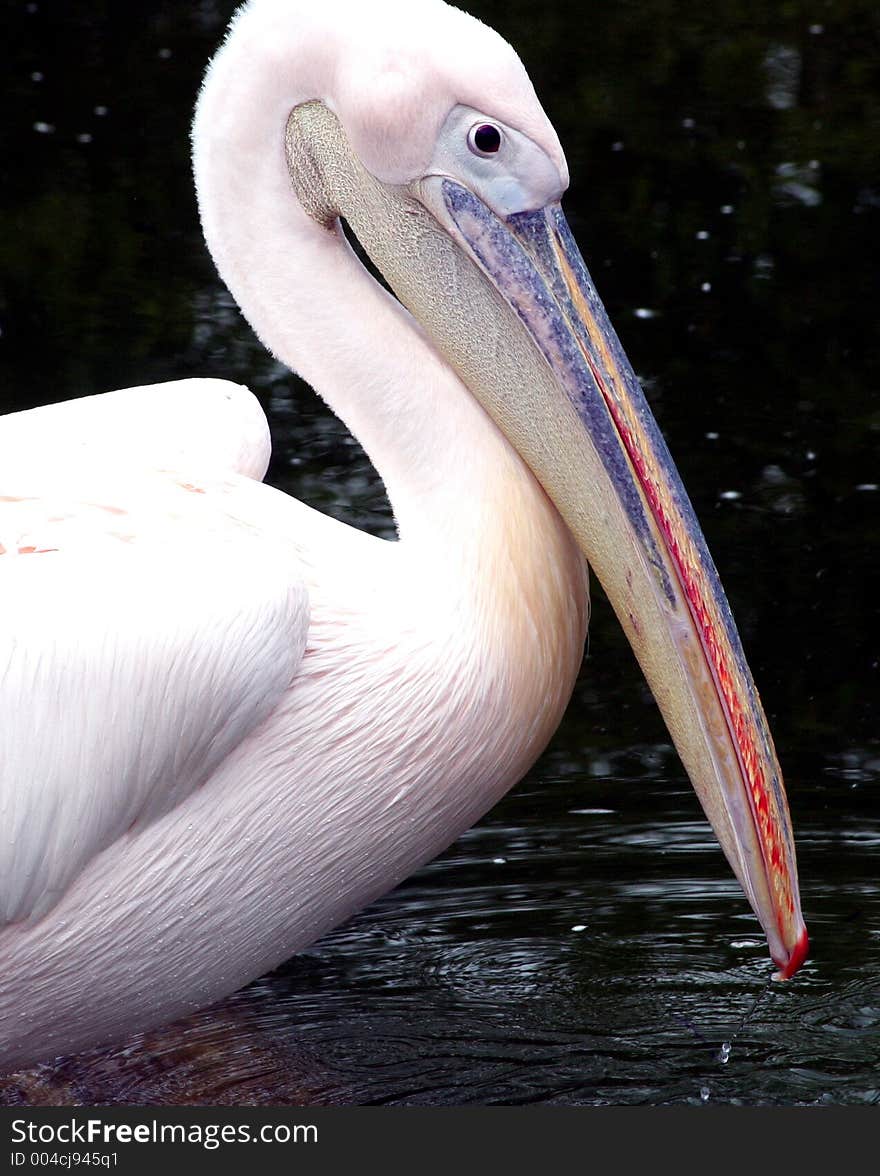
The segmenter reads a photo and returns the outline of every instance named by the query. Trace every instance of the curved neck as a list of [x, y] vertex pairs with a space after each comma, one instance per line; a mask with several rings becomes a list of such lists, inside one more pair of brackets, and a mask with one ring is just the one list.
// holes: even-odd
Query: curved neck
[[322, 91], [322, 76], [333, 76], [333, 63], [316, 51], [308, 18], [279, 20], [277, 4], [245, 9], [226, 44], [212, 63], [197, 109], [193, 132], [194, 166], [204, 234], [219, 271], [257, 335], [272, 353], [309, 382], [357, 437], [383, 479], [402, 537], [453, 530], [462, 542], [462, 504], [484, 501], [487, 479], [521, 463], [498, 430], [404, 308], [372, 279], [351, 251], [338, 225], [325, 229], [305, 213], [292, 192], [285, 152], [285, 129], [291, 109]]

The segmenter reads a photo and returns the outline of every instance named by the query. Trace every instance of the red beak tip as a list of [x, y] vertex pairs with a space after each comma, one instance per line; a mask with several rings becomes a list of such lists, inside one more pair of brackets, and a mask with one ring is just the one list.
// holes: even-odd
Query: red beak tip
[[809, 940], [806, 928], [803, 928], [800, 936], [786, 964], [774, 975], [773, 979], [787, 980], [792, 978], [807, 958], [809, 949]]

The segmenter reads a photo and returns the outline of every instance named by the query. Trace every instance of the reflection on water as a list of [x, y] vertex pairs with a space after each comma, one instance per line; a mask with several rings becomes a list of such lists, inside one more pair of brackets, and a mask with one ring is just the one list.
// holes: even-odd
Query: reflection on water
[[[688, 1102], [880, 1102], [880, 905], [878, 552], [880, 547], [877, 274], [880, 180], [873, 2], [816, 8], [805, 0], [759, 11], [736, 3], [593, 5], [586, 37], [582, 9], [562, 1], [476, 0], [466, 6], [496, 25], [521, 49], [566, 146], [575, 184], [565, 206], [592, 271], [669, 440], [723, 576], [787, 771], [813, 956], [792, 984], [772, 984], [763, 939], [703, 822], [620, 630], [599, 594], [591, 623], [590, 655], [563, 728], [529, 779], [436, 863], [275, 974], [182, 1025], [0, 1082], [4, 1101], [271, 1103]], [[383, 492], [358, 447], [300, 383], [265, 356], [216, 280], [199, 239], [188, 169], [187, 123], [200, 72], [234, 3], [155, 1], [150, 5], [10, 5], [10, 92], [0, 133], [5, 231], [0, 238], [0, 410], [152, 380], [210, 373], [251, 384], [265, 401], [276, 440], [270, 480], [316, 506], [381, 535], [392, 531]]]
[[[880, 1102], [880, 981], [862, 967], [880, 932], [880, 887], [875, 879], [880, 819], [829, 835], [825, 806], [800, 816], [806, 910], [818, 948], [794, 984], [772, 984], [764, 942], [682, 780], [658, 778], [652, 770], [584, 781], [536, 774], [436, 862], [349, 924], [221, 1006], [125, 1045], [18, 1076], [1, 1088], [6, 1102], [442, 1104], [483, 1103], [647, 1104], [716, 1102], [810, 1104]], [[815, 864], [834, 852], [838, 876], [817, 886]]]

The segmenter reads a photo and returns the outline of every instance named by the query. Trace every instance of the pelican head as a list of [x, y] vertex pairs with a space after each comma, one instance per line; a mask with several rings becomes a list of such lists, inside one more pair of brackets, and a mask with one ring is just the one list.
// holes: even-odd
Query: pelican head
[[[680, 478], [568, 227], [560, 202], [570, 180], [562, 149], [516, 53], [498, 34], [438, 0], [333, 5], [338, 21], [330, 38], [317, 6], [301, 7], [292, 35], [281, 0], [257, 0], [243, 9], [234, 28], [237, 51], [246, 53], [250, 32], [266, 40], [277, 22], [277, 76], [266, 84], [277, 97], [276, 119], [285, 121], [285, 175], [293, 217], [306, 213], [318, 230], [336, 233], [344, 218], [397, 297], [533, 471], [599, 578], [635, 652], [708, 819], [766, 935], [780, 977], [791, 977], [806, 956], [807, 937], [800, 911], [794, 846], [783, 783], [768, 725], [715, 567]], [[196, 180], [212, 154], [226, 150], [223, 109], [209, 84], [196, 116]], [[203, 203], [202, 216], [209, 244], [240, 303], [248, 298], [247, 264], [224, 259], [213, 206]], [[298, 71], [291, 78], [283, 45], [294, 35], [299, 46]], [[231, 63], [226, 49], [216, 58], [215, 71]], [[237, 83], [229, 68], [226, 92]]]

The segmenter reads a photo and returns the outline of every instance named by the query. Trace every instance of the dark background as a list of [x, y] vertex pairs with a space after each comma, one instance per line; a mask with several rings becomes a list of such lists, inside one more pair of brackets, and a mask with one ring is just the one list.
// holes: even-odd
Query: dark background
[[[877, 298], [880, 214], [880, 8], [867, 1], [577, 3], [473, 0], [469, 9], [505, 34], [520, 51], [567, 151], [573, 181], [566, 208], [576, 236], [672, 449], [720, 570], [778, 743], [798, 835], [805, 910], [815, 950], [802, 978], [749, 1017], [742, 1072], [700, 1069], [756, 997], [766, 966], [759, 938], [709, 839], [660, 720], [609, 608], [597, 599], [587, 662], [567, 719], [545, 759], [507, 801], [435, 866], [231, 1005], [253, 1060], [255, 1023], [293, 1051], [308, 1047], [304, 1091], [328, 1101], [679, 1101], [709, 1096], [750, 1101], [871, 1101], [878, 1097], [876, 1030], [880, 1028], [878, 856], [878, 507], [880, 500]], [[215, 275], [199, 235], [188, 160], [188, 122], [202, 70], [235, 5], [228, 3], [4, 3], [7, 88], [0, 137], [0, 412], [116, 387], [193, 375], [228, 376], [257, 390], [271, 416], [276, 447], [269, 478], [318, 507], [385, 534], [391, 525], [380, 486], [358, 448], [309, 390], [262, 352]], [[146, 1102], [168, 1095], [154, 1058], [178, 1045], [143, 1044], [136, 1077], [105, 1055], [63, 1079], [114, 1098], [133, 1087]], [[259, 1089], [268, 1098], [295, 1099], [271, 1062], [259, 1062]], [[198, 1063], [173, 1097], [199, 1100], [216, 1075]], [[263, 1097], [237, 1073], [222, 1079], [231, 1100]], [[510, 1010], [535, 1009], [513, 1035], [525, 1053], [507, 1039]], [[521, 1083], [497, 1075], [499, 1066], [529, 1065]], [[748, 962], [731, 940], [731, 920], [741, 920]], [[676, 994], [672, 1005], [656, 999], [664, 983]], [[780, 1045], [794, 1034], [796, 1060]]]

